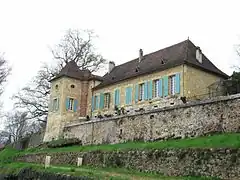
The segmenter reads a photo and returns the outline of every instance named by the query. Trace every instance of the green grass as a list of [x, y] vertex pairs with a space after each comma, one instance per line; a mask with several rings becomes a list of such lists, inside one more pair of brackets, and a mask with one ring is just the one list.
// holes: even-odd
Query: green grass
[[[164, 177], [159, 175], [126, 170], [127, 169], [106, 168], [84, 167], [78, 168], [70, 166], [58, 167], [52, 167], [48, 169], [43, 169], [43, 167], [39, 165], [33, 164], [21, 163], [17, 163], [13, 162], [13, 158], [19, 155], [49, 152], [47, 153], [64, 152], [83, 152], [99, 150], [104, 151], [128, 150], [131, 149], [152, 149], [175, 148], [240, 148], [240, 133], [225, 133], [227, 134], [222, 134], [210, 136], [193, 138], [188, 139], [163, 141], [151, 142], [128, 142], [120, 144], [106, 145], [77, 146], [65, 147], [61, 148], [43, 149], [35, 148], [29, 149], [22, 151], [18, 151], [8, 147], [1, 151], [0, 152], [0, 172], [1, 174], [1, 169], [5, 169], [5, 172], [16, 172], [20, 169], [26, 167], [32, 167], [36, 169], [41, 170], [52, 172], [60, 172], [69, 174], [74, 175], [85, 175], [91, 177], [102, 177], [103, 180], [106, 176], [110, 179], [129, 179], [129, 174], [137, 177], [136, 179], [144, 177], [148, 179], [154, 179], [161, 177], [161, 179], [171, 179], [176, 180], [180, 179], [189, 180], [203, 180], [207, 178], [189, 177], [173, 177], [175, 178]], [[112, 178], [111, 174], [115, 174]], [[115, 177], [117, 173], [119, 176]]]
[[26, 150], [21, 153], [26, 154], [32, 153], [49, 152], [82, 152], [99, 150], [106, 151], [124, 150], [135, 149], [153, 149], [174, 148], [222, 148], [226, 147], [231, 148], [240, 148], [240, 133], [228, 133], [226, 134], [222, 134], [210, 136], [201, 137], [185, 139], [173, 140], [166, 141], [146, 142], [128, 142], [120, 144], [104, 145], [98, 145], [78, 146], [74, 146], [59, 148], [48, 148], [44, 149], [34, 148]]
[[[141, 179], [143, 180], [148, 179], [152, 179], [173, 180], [217, 180], [217, 178], [197, 177], [169, 177], [158, 174], [148, 173], [139, 172], [134, 170], [129, 170], [117, 168], [100, 168], [84, 166], [79, 167], [69, 166], [52, 166], [46, 169], [41, 165], [37, 164], [23, 163], [13, 163], [0, 167], [0, 172], [7, 169], [9, 170], [7, 171], [13, 173], [17, 173], [23, 168], [30, 167], [38, 171], [42, 171], [56, 173], [68, 174], [74, 176], [84, 176], [91, 177], [95, 179], [105, 179], [120, 180], [137, 179]], [[9, 171], [10, 168], [11, 171]]]

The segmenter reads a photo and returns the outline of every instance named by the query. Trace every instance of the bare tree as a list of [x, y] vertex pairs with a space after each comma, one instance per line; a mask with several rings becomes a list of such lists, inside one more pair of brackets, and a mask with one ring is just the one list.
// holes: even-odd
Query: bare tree
[[11, 71], [11, 69], [8, 65], [7, 61], [4, 59], [3, 55], [0, 54], [0, 96], [3, 92], [4, 88], [4, 83], [6, 82], [7, 78]]
[[63, 66], [70, 61], [75, 61], [78, 65], [80, 69], [88, 69], [93, 72], [98, 71], [106, 61], [101, 55], [95, 52], [95, 48], [93, 44], [93, 39], [96, 37], [92, 31], [86, 30], [82, 31], [69, 29], [62, 40], [61, 41], [53, 50], [52, 48], [52, 53], [55, 60], [59, 62], [61, 67]]
[[21, 112], [17, 111], [12, 113], [7, 113], [5, 117], [6, 117], [5, 122], [5, 128], [3, 132], [2, 130], [2, 135], [4, 135], [6, 139], [6, 137], [10, 137], [11, 141], [15, 142], [27, 135], [30, 134], [31, 134], [39, 130], [39, 125], [32, 121], [29, 121], [28, 114], [27, 112]]
[[87, 31], [73, 30], [69, 29], [66, 33], [60, 43], [53, 48], [51, 50], [54, 60], [54, 65], [52, 68], [50, 65], [46, 64], [43, 65], [37, 75], [32, 81], [32, 82], [12, 97], [16, 100], [15, 106], [19, 108], [27, 109], [29, 115], [32, 119], [36, 119], [40, 121], [46, 122], [48, 111], [48, 103], [50, 92], [50, 85], [49, 80], [58, 74], [65, 64], [71, 61], [75, 61], [78, 65], [80, 69], [88, 69], [92, 72], [96, 71], [104, 65], [106, 61], [101, 55], [95, 52], [93, 40], [96, 37], [93, 32], [86, 30]]

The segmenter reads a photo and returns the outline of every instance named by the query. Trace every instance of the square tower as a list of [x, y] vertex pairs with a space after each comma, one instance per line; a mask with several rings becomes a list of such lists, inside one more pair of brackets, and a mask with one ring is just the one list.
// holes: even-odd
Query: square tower
[[65, 125], [74, 121], [81, 121], [81, 119], [85, 119], [89, 112], [89, 103], [91, 103], [91, 93], [93, 85], [97, 81], [101, 82], [101, 77], [90, 74], [92, 73], [88, 70], [80, 70], [75, 61], [70, 61], [60, 72], [57, 76], [50, 81], [51, 83], [50, 98], [48, 112], [47, 125], [45, 134], [44, 138], [44, 142], [58, 139], [62, 137], [63, 129]]

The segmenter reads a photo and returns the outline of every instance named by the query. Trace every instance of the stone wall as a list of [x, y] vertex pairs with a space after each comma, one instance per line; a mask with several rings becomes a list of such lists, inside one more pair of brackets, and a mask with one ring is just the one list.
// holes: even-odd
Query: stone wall
[[[77, 157], [83, 157], [83, 165], [88, 165], [100, 167], [117, 167], [133, 169], [146, 172], [154, 172], [170, 176], [208, 176], [217, 177], [225, 179], [240, 179], [240, 163], [239, 159], [240, 155], [240, 149], [229, 149], [225, 148], [219, 149], [200, 149], [195, 148], [191, 149], [162, 149], [140, 150], [118, 151], [109, 152], [95, 151], [82, 153], [78, 152], [59, 153], [49, 154], [51, 157], [51, 164], [56, 165], [77, 165]], [[47, 154], [42, 153], [43, 154], [30, 155], [26, 155], [19, 158], [16, 160], [33, 163], [44, 163], [44, 159]]]
[[30, 168], [25, 168], [27, 169], [23, 169], [17, 174], [11, 174], [1, 175], [0, 173], [0, 180], [92, 180], [93, 178], [82, 176], [78, 176], [78, 177], [67, 175], [56, 173], [47, 172], [39, 171], [34, 170]]
[[73, 124], [69, 125], [64, 128], [64, 138], [78, 138], [82, 140], [83, 144], [93, 144], [114, 143], [118, 143], [135, 140], [139, 140], [150, 141], [154, 140], [200, 136], [211, 133], [220, 132], [240, 132], [240, 113], [239, 109], [240, 103], [240, 94], [235, 95], [206, 100], [168, 107], [158, 109], [154, 109], [146, 112], [142, 111], [135, 114], [109, 118]]

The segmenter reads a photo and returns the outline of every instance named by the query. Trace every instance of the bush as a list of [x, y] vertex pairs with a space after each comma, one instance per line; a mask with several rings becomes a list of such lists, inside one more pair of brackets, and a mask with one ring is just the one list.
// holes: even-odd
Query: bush
[[81, 140], [80, 140], [76, 138], [73, 138], [69, 139], [60, 139], [51, 141], [47, 143], [47, 147], [50, 148], [55, 148], [64, 147], [76, 145], [82, 145], [82, 144]]

